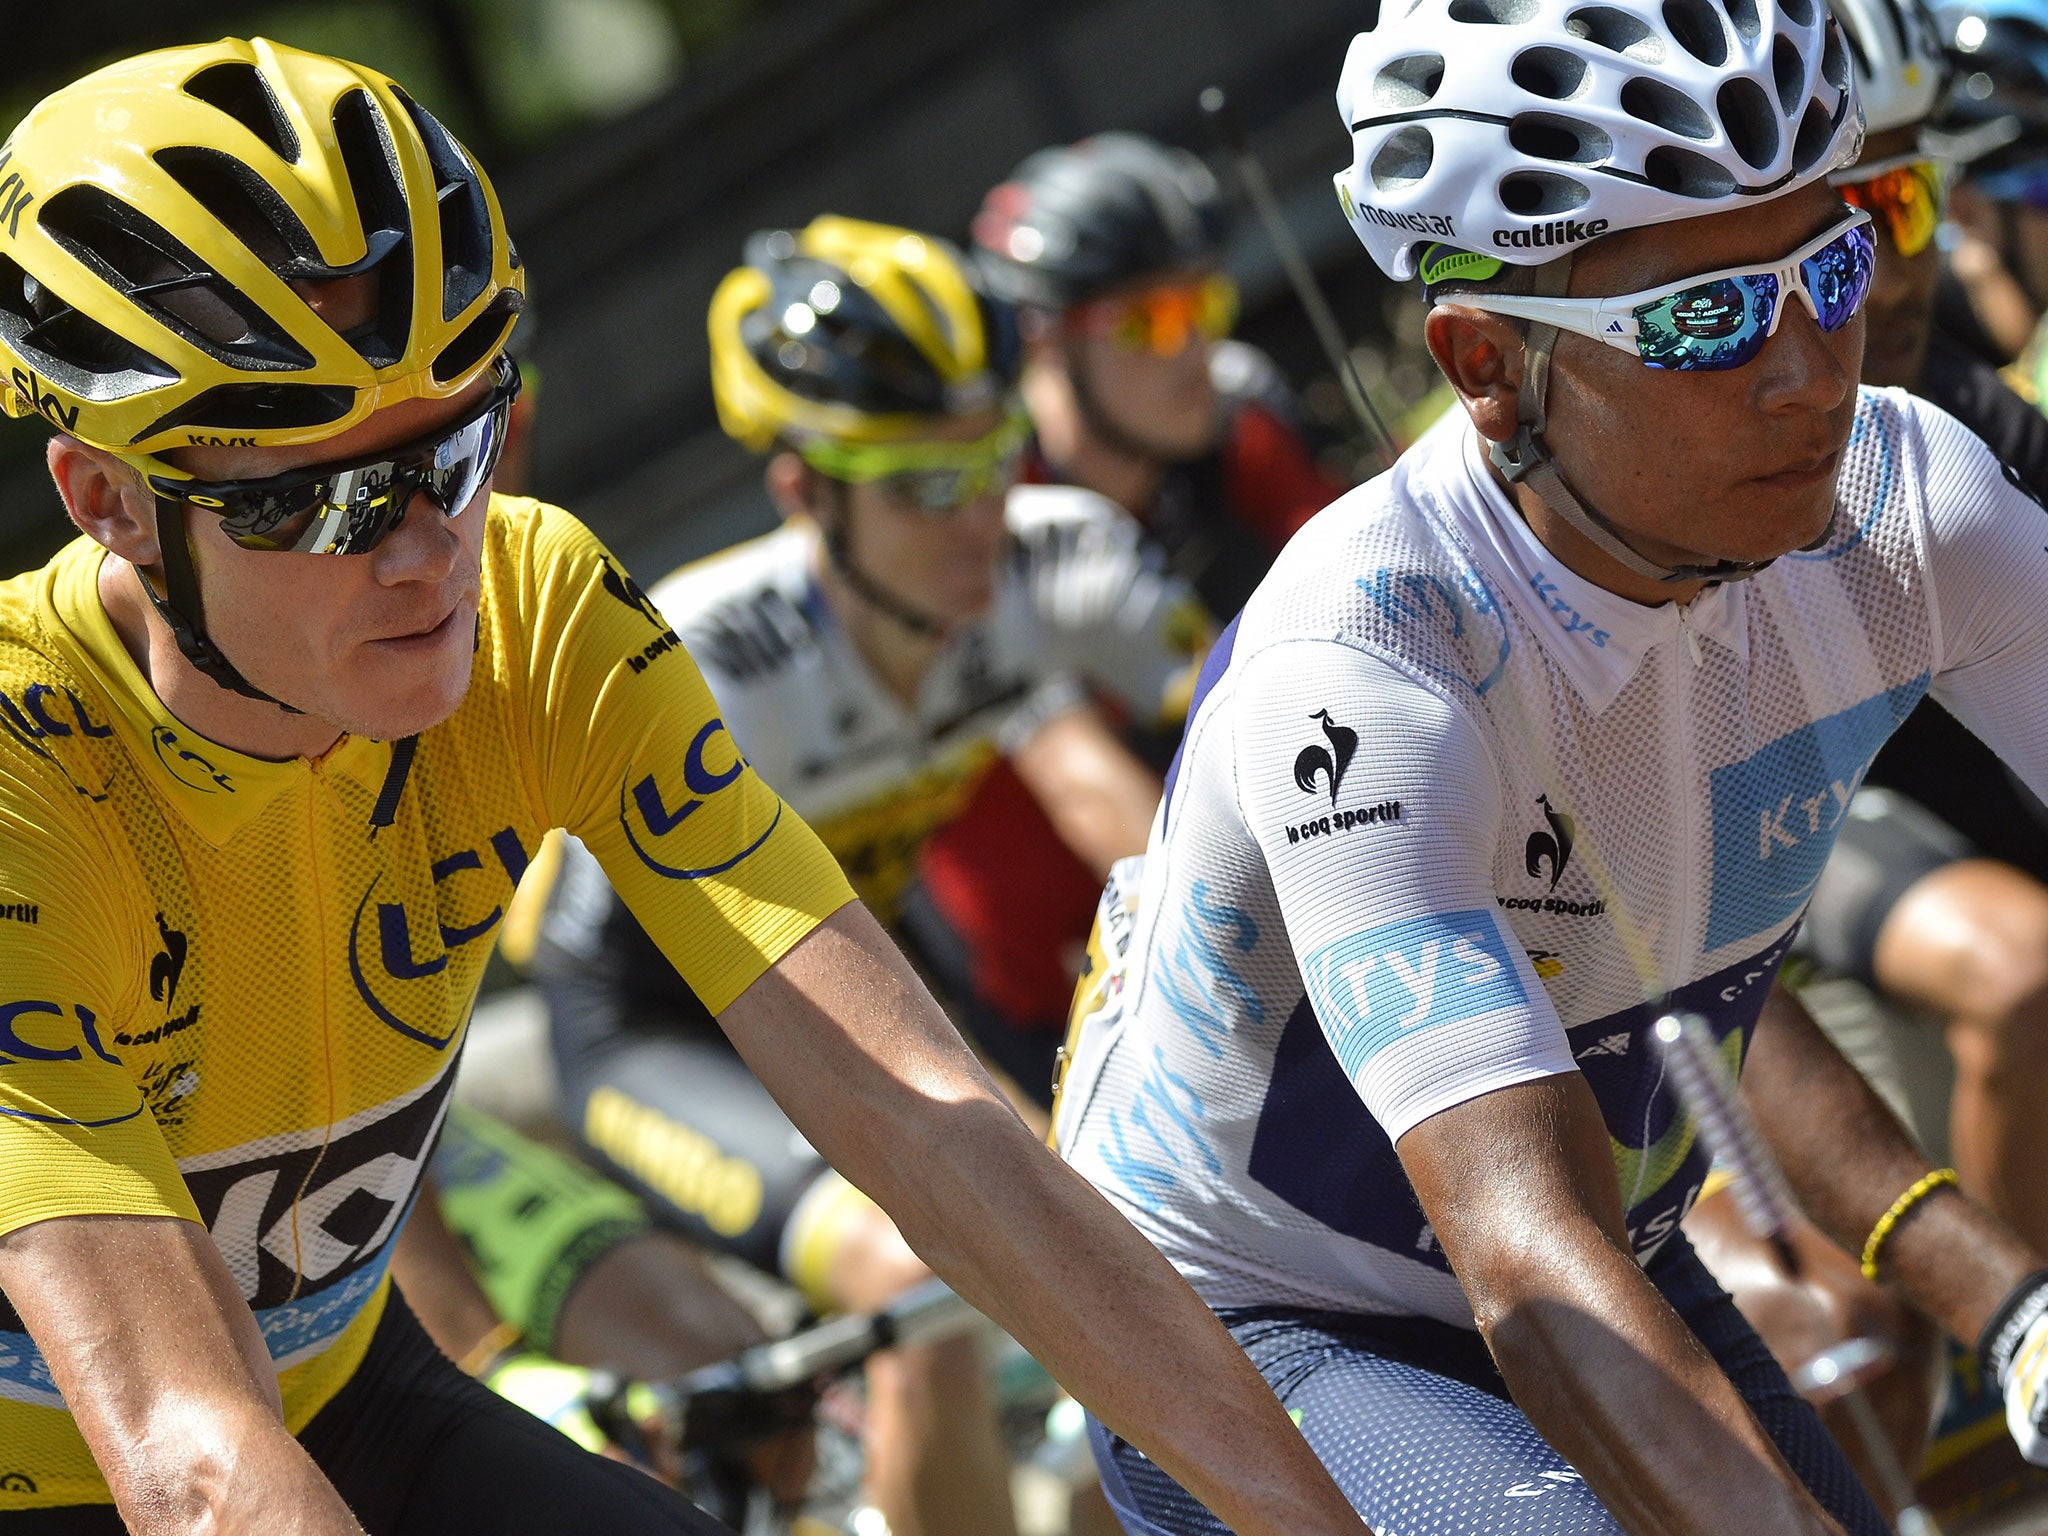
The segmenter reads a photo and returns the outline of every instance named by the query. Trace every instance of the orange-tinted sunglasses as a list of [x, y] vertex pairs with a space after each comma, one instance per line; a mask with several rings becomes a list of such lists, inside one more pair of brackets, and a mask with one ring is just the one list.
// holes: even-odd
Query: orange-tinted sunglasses
[[1932, 159], [1916, 154], [1851, 168], [1830, 178], [1847, 203], [1870, 212], [1886, 229], [1898, 254], [1908, 259], [1917, 255], [1933, 241], [1944, 210], [1946, 186], [1942, 167]]
[[1134, 293], [1083, 304], [1069, 312], [1068, 325], [1082, 335], [1108, 337], [1127, 350], [1169, 357], [1180, 355], [1195, 335], [1212, 342], [1227, 336], [1236, 322], [1239, 306], [1238, 290], [1230, 278], [1221, 273], [1188, 282], [1147, 288]]

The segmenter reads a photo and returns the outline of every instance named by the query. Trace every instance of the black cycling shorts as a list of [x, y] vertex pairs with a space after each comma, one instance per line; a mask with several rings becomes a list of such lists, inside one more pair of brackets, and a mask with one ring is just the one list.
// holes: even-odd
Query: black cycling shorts
[[588, 1156], [641, 1197], [650, 1215], [698, 1244], [728, 1253], [772, 1274], [780, 1271], [784, 1230], [803, 1196], [831, 1171], [720, 1033], [630, 1031], [558, 1057], [562, 1078], [562, 1109]]
[[[298, 1437], [370, 1536], [444, 1536], [458, 1532], [487, 1532], [494, 1536], [720, 1536], [726, 1529], [645, 1473], [584, 1451], [562, 1434], [464, 1375], [434, 1346], [395, 1290], [359, 1369]], [[0, 1513], [0, 1536], [121, 1536], [125, 1528], [112, 1505], [92, 1505]]]
[[1795, 950], [1833, 975], [1853, 978], [1877, 991], [1873, 960], [1879, 933], [1894, 907], [1909, 888], [1939, 868], [1977, 855], [1972, 843], [1918, 803], [1892, 790], [1866, 786], [1854, 795], [1810, 903]]

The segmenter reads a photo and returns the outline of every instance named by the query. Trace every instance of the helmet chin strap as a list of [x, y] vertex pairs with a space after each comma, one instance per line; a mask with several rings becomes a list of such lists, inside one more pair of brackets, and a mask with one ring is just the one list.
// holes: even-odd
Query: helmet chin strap
[[853, 559], [850, 546], [851, 497], [847, 483], [823, 475], [833, 504], [833, 516], [823, 530], [823, 543], [832, 568], [860, 599], [920, 639], [944, 639], [946, 625], [895, 596], [860, 570]]
[[168, 595], [159, 595], [140, 567], [133, 567], [144, 593], [170, 631], [181, 654], [195, 668], [223, 688], [294, 714], [302, 712], [250, 684], [205, 631], [202, 598], [183, 522], [183, 508], [159, 499], [159, 541]]
[[[1546, 403], [1548, 375], [1558, 332], [1555, 326], [1532, 321], [1528, 326], [1525, 348], [1525, 377], [1518, 398], [1518, 428], [1510, 440], [1487, 445], [1490, 460], [1509, 485], [1527, 484], [1543, 504], [1609, 557], [1634, 574], [1663, 583], [1730, 582], [1747, 579], [1770, 566], [1773, 560], [1667, 566], [1648, 558], [1629, 544], [1621, 529], [1596, 510], [1586, 505], [1566, 484], [1542, 435], [1547, 424]], [[1568, 254], [1536, 268], [1536, 294], [1542, 297], [1564, 297], [1573, 260]], [[1825, 530], [1809, 549], [1824, 543], [1830, 530]]]

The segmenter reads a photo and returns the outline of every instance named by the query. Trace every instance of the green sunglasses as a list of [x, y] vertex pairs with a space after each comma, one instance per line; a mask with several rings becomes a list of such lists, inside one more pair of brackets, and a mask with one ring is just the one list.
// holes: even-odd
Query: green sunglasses
[[987, 435], [969, 442], [948, 442], [925, 439], [884, 443], [851, 443], [815, 438], [797, 449], [804, 461], [821, 474], [846, 483], [874, 485], [889, 497], [931, 517], [946, 516], [987, 495], [1004, 491], [1015, 481], [1031, 431], [1028, 415], [1016, 410]]

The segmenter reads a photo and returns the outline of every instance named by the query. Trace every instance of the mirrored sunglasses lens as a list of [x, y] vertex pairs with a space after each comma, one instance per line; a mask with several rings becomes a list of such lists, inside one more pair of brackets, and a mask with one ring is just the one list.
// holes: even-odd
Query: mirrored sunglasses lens
[[1766, 273], [1712, 281], [1683, 289], [1638, 309], [1638, 349], [1643, 361], [1651, 367], [1681, 370], [1718, 370], [1740, 366], [1754, 358], [1766, 336], [1777, 297], [1777, 280]]
[[1875, 243], [1870, 226], [1860, 225], [1835, 239], [1801, 264], [1800, 275], [1814, 306], [1817, 322], [1823, 331], [1832, 332], [1849, 322], [1865, 301], [1874, 275]]

